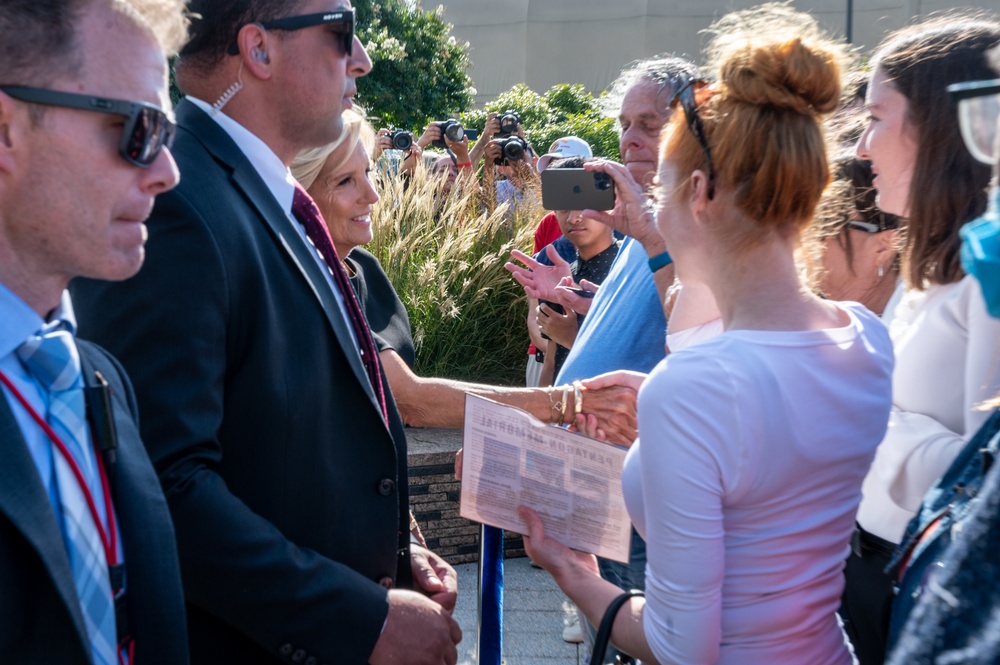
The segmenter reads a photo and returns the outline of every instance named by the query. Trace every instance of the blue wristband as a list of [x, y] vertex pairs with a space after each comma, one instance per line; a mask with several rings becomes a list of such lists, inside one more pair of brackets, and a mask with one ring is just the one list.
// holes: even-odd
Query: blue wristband
[[654, 273], [663, 268], [669, 265], [673, 262], [672, 257], [665, 251], [660, 254], [648, 259], [648, 265], [651, 272]]

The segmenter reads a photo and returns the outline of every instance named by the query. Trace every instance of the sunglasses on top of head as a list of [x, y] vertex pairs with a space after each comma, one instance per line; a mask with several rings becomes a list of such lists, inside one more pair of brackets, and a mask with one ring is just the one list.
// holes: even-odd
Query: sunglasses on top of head
[[714, 199], [715, 185], [715, 170], [704, 127], [699, 114], [695, 92], [709, 82], [703, 79], [693, 78], [684, 83], [674, 95], [671, 101], [671, 106], [679, 102], [684, 112], [686, 121], [689, 129], [696, 139], [702, 149], [706, 159], [708, 175], [708, 185], [707, 196], [709, 200]]
[[[337, 34], [339, 47], [342, 54], [347, 55], [352, 55], [355, 32], [355, 16], [354, 9], [344, 9], [333, 12], [316, 13], [282, 18], [256, 23], [261, 27], [268, 30], [279, 30], [294, 31], [315, 26], [329, 26], [333, 32]], [[229, 55], [238, 55], [240, 52], [238, 43], [234, 41], [227, 50]]]
[[18, 85], [0, 85], [0, 89], [12, 98], [29, 103], [116, 115], [126, 118], [118, 148], [119, 154], [129, 163], [142, 168], [147, 168], [154, 163], [164, 147], [169, 148], [173, 141], [176, 125], [162, 109], [152, 104], [92, 96]]

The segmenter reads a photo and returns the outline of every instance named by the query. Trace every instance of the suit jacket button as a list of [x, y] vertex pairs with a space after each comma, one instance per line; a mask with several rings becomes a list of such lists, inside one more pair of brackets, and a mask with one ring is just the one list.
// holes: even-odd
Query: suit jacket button
[[298, 663], [302, 662], [305, 658], [306, 654], [304, 650], [298, 649], [292, 654], [291, 659], [294, 663]]
[[395, 487], [395, 482], [389, 478], [385, 478], [380, 480], [378, 484], [378, 491], [380, 495], [384, 496], [388, 496], [392, 494]]
[[378, 582], [380, 585], [387, 589], [391, 589], [393, 586], [393, 580], [390, 576], [386, 576], [381, 578]]
[[292, 645], [286, 643], [279, 647], [278, 651], [279, 655], [283, 656], [287, 656], [292, 653], [293, 649]]

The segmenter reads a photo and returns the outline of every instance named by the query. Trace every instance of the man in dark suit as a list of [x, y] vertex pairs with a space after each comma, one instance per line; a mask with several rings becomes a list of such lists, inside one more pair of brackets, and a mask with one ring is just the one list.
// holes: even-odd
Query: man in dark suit
[[460, 630], [450, 615], [458, 586], [453, 568], [409, 540], [405, 435], [383, 377], [372, 361], [366, 324], [352, 325], [353, 290], [344, 290], [315, 246], [307, 241], [301, 201], [286, 167], [299, 150], [336, 140], [342, 129], [341, 114], [372, 64], [353, 32], [353, 13], [347, 0], [199, 0], [188, 4], [193, 13], [192, 38], [176, 66], [177, 85], [189, 96], [178, 105], [178, 136], [173, 150], [184, 178], [178, 189], [158, 199], [150, 220], [147, 262], [137, 277], [122, 283], [80, 282], [74, 291], [83, 330], [118, 356], [133, 377], [143, 417], [142, 433], [168, 499], [177, 532], [187, 602], [192, 658], [197, 663], [455, 664]]
[[104, 350], [75, 338], [73, 310], [65, 290], [73, 276], [123, 280], [137, 272], [143, 260], [144, 226], [156, 195], [176, 185], [178, 173], [166, 144], [170, 129], [166, 55], [186, 37], [183, 3], [177, 0], [136, 3], [105, 0], [7, 0], [0, 9], [0, 178], [0, 456], [0, 663], [58, 663], [62, 665], [111, 665], [124, 656], [134, 663], [169, 665], [188, 663], [183, 598], [175, 540], [167, 505], [139, 436], [135, 398], [119, 365]]

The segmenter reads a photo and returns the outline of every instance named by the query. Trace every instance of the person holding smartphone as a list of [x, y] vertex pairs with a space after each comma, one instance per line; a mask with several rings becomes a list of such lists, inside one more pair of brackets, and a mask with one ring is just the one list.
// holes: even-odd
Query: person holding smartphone
[[690, 81], [665, 101], [675, 109], [660, 142], [655, 223], [683, 279], [705, 284], [718, 304], [725, 332], [712, 339], [670, 354], [641, 383], [638, 411], [640, 439], [629, 450], [621, 479], [628, 512], [647, 545], [646, 598], [637, 598], [599, 577], [595, 557], [570, 550], [549, 537], [539, 516], [524, 505], [519, 509], [529, 531], [524, 547], [594, 624], [611, 623], [610, 639], [617, 647], [647, 663], [796, 663], [849, 665], [853, 658], [835, 614], [843, 587], [842, 569], [865, 472], [885, 431], [892, 398], [892, 345], [883, 323], [862, 305], [823, 300], [809, 291], [796, 266], [795, 249], [830, 178], [821, 120], [838, 106], [844, 46], [822, 34], [814, 20], [783, 5], [766, 5], [725, 16], [711, 27], [716, 39], [708, 48], [717, 82]]
[[[611, 227], [583, 216], [583, 210], [554, 210], [562, 234], [574, 248], [576, 257], [569, 265], [573, 283], [578, 284], [585, 279], [592, 286], [601, 284], [609, 273], [612, 265], [618, 254], [621, 244], [614, 236]], [[568, 355], [586, 311], [579, 311], [545, 300], [540, 300], [536, 311], [538, 326], [547, 344], [544, 354], [544, 361], [539, 386], [551, 386]], [[546, 168], [553, 170], [582, 168], [587, 160], [582, 157], [569, 157], [551, 161]]]

